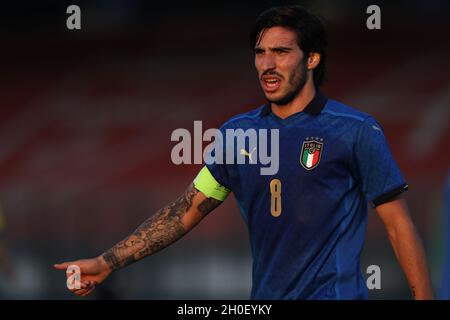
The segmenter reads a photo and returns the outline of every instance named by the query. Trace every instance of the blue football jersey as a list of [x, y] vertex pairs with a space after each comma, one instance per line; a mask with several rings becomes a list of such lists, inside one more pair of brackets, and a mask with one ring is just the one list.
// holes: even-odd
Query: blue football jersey
[[[253, 260], [251, 299], [367, 299], [368, 292], [360, 268], [360, 254], [364, 243], [367, 221], [367, 203], [377, 206], [406, 190], [407, 186], [393, 158], [380, 125], [369, 115], [355, 110], [339, 102], [327, 98], [319, 92], [303, 111], [282, 119], [271, 112], [270, 104], [266, 104], [250, 112], [236, 116], [225, 123], [220, 129], [224, 134], [227, 129], [255, 129], [278, 130], [279, 169], [273, 175], [261, 175], [261, 165], [249, 158], [244, 164], [230, 163], [226, 164], [214, 163], [205, 165], [208, 171], [221, 187], [234, 193], [242, 216], [248, 226]], [[249, 156], [252, 151], [247, 147], [240, 150]], [[270, 139], [264, 139], [269, 145]]]

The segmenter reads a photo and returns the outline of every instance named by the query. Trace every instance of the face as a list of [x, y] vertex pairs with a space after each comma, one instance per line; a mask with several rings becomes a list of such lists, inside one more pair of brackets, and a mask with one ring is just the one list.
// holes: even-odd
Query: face
[[303, 53], [297, 43], [297, 36], [295, 32], [283, 27], [276, 26], [263, 31], [255, 46], [255, 66], [257, 70], [261, 86], [268, 101], [280, 105], [285, 105], [292, 101], [303, 88], [307, 80], [307, 71]]

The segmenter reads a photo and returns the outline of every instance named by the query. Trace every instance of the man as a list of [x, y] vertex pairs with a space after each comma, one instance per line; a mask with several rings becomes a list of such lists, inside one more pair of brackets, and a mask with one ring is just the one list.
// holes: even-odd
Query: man
[[[249, 230], [253, 257], [253, 284], [251, 298], [256, 299], [356, 299], [367, 298], [367, 289], [360, 270], [359, 259], [364, 240], [367, 220], [367, 201], [371, 202], [385, 225], [395, 253], [406, 275], [414, 298], [419, 299], [433, 298], [423, 249], [407, 210], [406, 203], [399, 195], [408, 188], [391, 155], [381, 128], [373, 118], [326, 97], [317, 90], [324, 80], [326, 53], [326, 35], [320, 20], [298, 5], [269, 9], [258, 18], [251, 39], [255, 54], [255, 65], [263, 91], [268, 103], [257, 109], [231, 119], [222, 126], [221, 131], [229, 129], [279, 129], [279, 150], [280, 168], [275, 175], [263, 175], [250, 164], [207, 164], [181, 197], [158, 212], [144, 223], [131, 235], [98, 257], [55, 265], [57, 269], [65, 270], [71, 263], [80, 266], [82, 275], [82, 288], [74, 291], [77, 295], [86, 296], [111, 273], [168, 246], [189, 231], [224, 200], [230, 192], [234, 193]], [[248, 148], [242, 151], [248, 156], [253, 151]]]

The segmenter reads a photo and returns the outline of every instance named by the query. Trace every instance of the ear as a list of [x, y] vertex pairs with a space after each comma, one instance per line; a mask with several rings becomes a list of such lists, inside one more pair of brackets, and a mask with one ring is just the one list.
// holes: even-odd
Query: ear
[[319, 64], [321, 59], [321, 55], [319, 53], [315, 52], [311, 52], [307, 60], [307, 66], [308, 70], [314, 69]]

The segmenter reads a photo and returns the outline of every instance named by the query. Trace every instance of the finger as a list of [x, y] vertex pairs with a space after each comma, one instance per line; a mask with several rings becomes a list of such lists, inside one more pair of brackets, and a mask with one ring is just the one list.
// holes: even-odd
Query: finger
[[94, 291], [95, 287], [94, 285], [93, 287], [92, 287], [80, 296], [85, 297], [89, 295]]
[[73, 287], [74, 288], [69, 288], [70, 291], [74, 293], [75, 293], [80, 290], [87, 290], [91, 287], [86, 283], [84, 282], [80, 282], [80, 286], [79, 288]]
[[73, 293], [79, 296], [81, 296], [88, 291], [90, 290], [87, 289], [77, 289], [79, 290], [74, 290]]
[[89, 287], [89, 285], [85, 282], [81, 281], [80, 284], [80, 289], [88, 289]]
[[62, 262], [64, 263], [55, 264], [52, 266], [56, 269], [61, 270], [65, 270], [71, 265], [75, 263], [73, 262]]
[[79, 288], [78, 288], [74, 286], [73, 288], [69, 288], [69, 291], [73, 292], [71, 293], [79, 294], [79, 291], [82, 290], [89, 290], [94, 287], [95, 287], [95, 283], [92, 281], [80, 281], [79, 284]]
[[90, 285], [92, 286], [89, 286], [83, 289], [80, 289], [78, 292], [77, 290], [77, 295], [85, 297], [86, 296], [90, 294], [95, 289], [95, 285]]
[[91, 289], [92, 287], [87, 285], [86, 283], [81, 283], [80, 286], [80, 288], [76, 288], [72, 290], [71, 291], [76, 294], [79, 295], [80, 295], [87, 291]]
[[94, 280], [88, 280], [90, 279], [89, 276], [82, 276], [81, 278], [81, 282], [85, 284], [86, 284], [87, 287], [91, 287], [97, 285], [97, 282]]
[[90, 289], [95, 286], [95, 283], [92, 281], [81, 281], [81, 289]]

